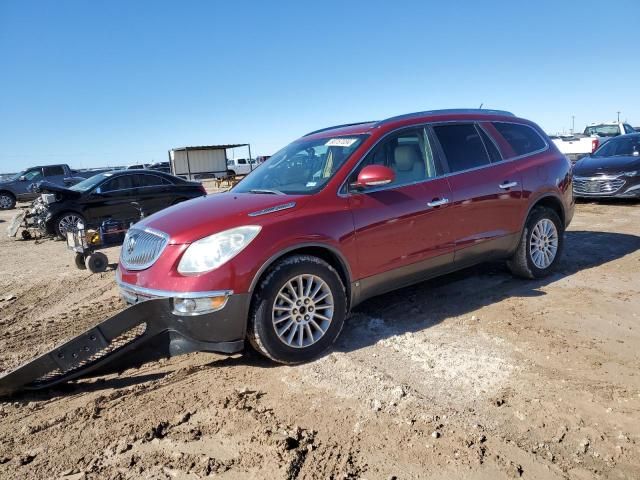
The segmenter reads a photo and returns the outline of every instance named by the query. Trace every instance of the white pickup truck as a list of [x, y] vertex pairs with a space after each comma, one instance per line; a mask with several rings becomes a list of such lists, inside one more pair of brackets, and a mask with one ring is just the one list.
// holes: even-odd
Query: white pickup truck
[[586, 127], [583, 134], [567, 135], [559, 135], [550, 137], [560, 151], [573, 163], [577, 162], [581, 158], [592, 153], [600, 146], [613, 137], [629, 133], [635, 133], [635, 130], [629, 124], [621, 122], [611, 122], [609, 123], [591, 124]]
[[258, 165], [254, 159], [246, 159], [242, 158], [240, 159], [227, 159], [227, 174], [230, 176], [240, 176], [249, 174], [251, 171], [256, 169]]

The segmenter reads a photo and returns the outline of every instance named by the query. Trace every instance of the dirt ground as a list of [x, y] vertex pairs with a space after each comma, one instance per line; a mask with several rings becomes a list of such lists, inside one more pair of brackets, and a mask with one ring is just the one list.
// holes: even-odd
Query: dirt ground
[[[149, 363], [137, 369], [81, 381], [50, 391], [15, 397], [0, 403], [0, 478], [151, 478], [155, 479], [238, 478], [298, 479], [353, 478], [541, 479], [640, 478], [640, 203], [580, 204], [566, 238], [566, 251], [557, 274], [543, 281], [514, 280], [502, 264], [485, 265], [378, 297], [356, 308], [333, 351], [313, 363], [291, 367], [275, 365], [252, 353], [230, 357], [200, 353]], [[14, 367], [124, 308], [116, 291], [113, 271], [96, 275], [77, 270], [63, 243], [50, 240], [39, 242], [8, 239], [3, 230], [14, 212], [1, 212], [0, 221], [0, 373]], [[115, 263], [117, 251], [107, 252]]]

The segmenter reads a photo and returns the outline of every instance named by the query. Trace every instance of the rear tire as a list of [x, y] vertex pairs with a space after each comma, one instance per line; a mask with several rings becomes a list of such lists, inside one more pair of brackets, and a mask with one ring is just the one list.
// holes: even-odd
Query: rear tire
[[507, 266], [515, 276], [530, 279], [542, 278], [550, 274], [556, 266], [562, 253], [564, 244], [564, 227], [556, 212], [544, 207], [536, 207], [529, 215], [517, 249], [513, 256], [507, 262]]
[[254, 349], [263, 355], [279, 363], [294, 364], [308, 361], [320, 355], [333, 344], [341, 332], [347, 312], [347, 301], [345, 288], [339, 275], [333, 267], [317, 257], [306, 255], [294, 255], [277, 263], [260, 283], [252, 300], [247, 337]]
[[0, 210], [10, 210], [14, 208], [16, 204], [16, 198], [9, 192], [0, 192]]

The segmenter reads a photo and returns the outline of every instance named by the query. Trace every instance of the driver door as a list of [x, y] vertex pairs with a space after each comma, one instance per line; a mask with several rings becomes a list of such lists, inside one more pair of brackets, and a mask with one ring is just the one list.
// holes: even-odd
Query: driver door
[[41, 166], [36, 168], [33, 168], [25, 172], [16, 183], [16, 197], [18, 201], [33, 200], [39, 195], [31, 191], [31, 186], [43, 180], [43, 172]]
[[361, 295], [367, 298], [417, 281], [452, 265], [454, 253], [454, 241], [451, 230], [447, 203], [451, 195], [446, 178], [442, 177], [442, 170], [438, 160], [434, 155], [428, 133], [422, 128], [405, 130], [385, 139], [369, 153], [349, 178], [349, 184], [354, 183], [361, 169], [368, 165], [379, 164], [393, 169], [397, 178], [390, 184], [361, 191], [348, 190], [350, 208], [353, 216], [358, 257], [358, 276], [361, 280]]
[[136, 190], [133, 179], [134, 174], [123, 174], [107, 180], [101, 184], [88, 196], [83, 213], [89, 225], [96, 227], [100, 225], [104, 220], [111, 219], [123, 221], [137, 221], [139, 218], [139, 211], [130, 203], [137, 199], [136, 194]]

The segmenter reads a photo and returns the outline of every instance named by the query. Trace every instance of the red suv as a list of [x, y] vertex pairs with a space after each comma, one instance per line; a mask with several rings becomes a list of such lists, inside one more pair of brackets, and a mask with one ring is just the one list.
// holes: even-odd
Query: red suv
[[171, 353], [197, 350], [233, 353], [242, 350], [245, 338], [261, 353], [278, 362], [293, 363], [309, 360], [327, 349], [337, 339], [350, 309], [369, 297], [489, 260], [505, 259], [514, 275], [534, 279], [548, 274], [558, 262], [563, 246], [564, 232], [574, 213], [570, 164], [536, 124], [500, 110], [444, 110], [410, 114], [379, 121], [337, 126], [312, 132], [285, 147], [228, 192], [191, 200], [148, 217], [129, 231], [123, 245], [117, 277], [123, 298], [133, 304], [150, 299], [134, 309], [140, 322], [161, 322], [156, 330], [168, 334]]

